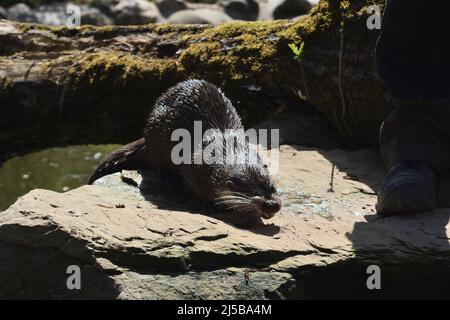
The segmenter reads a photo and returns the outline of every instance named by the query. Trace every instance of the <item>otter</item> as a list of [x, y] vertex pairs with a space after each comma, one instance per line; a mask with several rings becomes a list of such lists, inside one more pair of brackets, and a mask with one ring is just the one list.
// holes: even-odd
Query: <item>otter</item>
[[[186, 80], [169, 89], [158, 98], [148, 118], [144, 131], [144, 137], [128, 144], [112, 152], [96, 170], [89, 180], [90, 184], [103, 176], [124, 170], [161, 170], [182, 181], [185, 189], [220, 211], [225, 220], [235, 225], [246, 227], [261, 223], [261, 219], [270, 219], [281, 209], [281, 201], [277, 195], [277, 189], [269, 174], [267, 166], [254, 150], [245, 145], [241, 137], [235, 136], [237, 145], [234, 156], [239, 160], [232, 164], [224, 163], [194, 163], [195, 151], [190, 155], [191, 163], [175, 164], [172, 158], [172, 150], [178, 142], [171, 139], [174, 130], [183, 128], [193, 135], [196, 120], [202, 123], [202, 135], [209, 129], [213, 129], [213, 134], [206, 139], [203, 135], [200, 142], [202, 146], [208, 143], [222, 143], [218, 136], [221, 132], [225, 136], [233, 135], [243, 128], [241, 119], [231, 102], [219, 88], [204, 80]], [[241, 161], [254, 153], [256, 161]], [[190, 147], [195, 148], [195, 140]]]

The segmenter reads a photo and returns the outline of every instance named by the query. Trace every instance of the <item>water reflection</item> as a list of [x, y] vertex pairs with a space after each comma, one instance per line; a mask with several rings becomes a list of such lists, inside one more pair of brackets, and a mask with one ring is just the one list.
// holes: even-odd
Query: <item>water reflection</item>
[[53, 190], [59, 192], [64, 192], [82, 185], [86, 183], [91, 173], [107, 154], [117, 147], [117, 145], [87, 145], [83, 146], [73, 146], [62, 148], [53, 148], [13, 158], [4, 163], [0, 168], [0, 211], [4, 210], [10, 205], [15, 202], [18, 197], [25, 194], [31, 190], [37, 188]]

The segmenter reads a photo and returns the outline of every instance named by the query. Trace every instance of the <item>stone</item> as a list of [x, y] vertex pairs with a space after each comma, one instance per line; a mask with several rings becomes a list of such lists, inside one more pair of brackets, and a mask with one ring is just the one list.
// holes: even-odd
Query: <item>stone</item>
[[168, 18], [167, 22], [171, 23], [180, 24], [211, 24], [215, 25], [232, 21], [232, 20], [228, 15], [221, 11], [209, 9], [198, 9], [196, 10], [185, 10], [179, 11], [175, 13]]
[[[290, 111], [285, 114], [273, 117], [269, 120], [256, 124], [254, 129], [266, 129], [270, 130], [275, 129], [279, 129], [279, 144], [290, 144], [314, 147], [318, 147], [325, 150], [345, 148], [345, 144], [342, 140], [339, 134], [331, 125], [327, 119], [312, 107], [304, 106]], [[267, 140], [270, 141], [270, 136]]]
[[90, 3], [91, 6], [98, 9], [103, 13], [109, 17], [113, 17], [113, 13], [112, 8], [119, 3], [120, 0], [92, 0]]
[[272, 19], [290, 19], [296, 17], [307, 14], [311, 10], [312, 6], [309, 1], [305, 0], [271, 0], [268, 6], [269, 13]]
[[251, 0], [222, 0], [218, 2], [224, 9], [225, 13], [229, 15], [231, 18], [239, 20], [257, 20], [259, 12], [259, 6], [257, 1]]
[[146, 0], [120, 0], [112, 9], [112, 13], [114, 18], [115, 24], [120, 25], [140, 25], [145, 24], [152, 23], [156, 22], [159, 18], [160, 14], [158, 9], [154, 3], [149, 2]]
[[[379, 153], [369, 150], [348, 151], [316, 149], [285, 145], [280, 148], [279, 171], [274, 173], [284, 205], [280, 213], [262, 225], [249, 229], [240, 229], [225, 223], [214, 216], [201, 214], [195, 207], [172, 196], [159, 193], [159, 185], [148, 184], [144, 191], [137, 187], [143, 183], [140, 173], [129, 171], [104, 177], [93, 186], [85, 186], [63, 193], [44, 190], [32, 190], [0, 215], [0, 298], [53, 298], [152, 299], [277, 299], [322, 298], [448, 298], [450, 255], [450, 209], [440, 209], [432, 212], [403, 216], [379, 217], [374, 213], [375, 193], [357, 192], [362, 189], [376, 191], [385, 173]], [[374, 264], [380, 265], [383, 290], [367, 290], [367, 267]], [[82, 290], [67, 290], [68, 266], [80, 266]], [[333, 186], [335, 192], [330, 192], [331, 164], [336, 166]], [[344, 179], [347, 175], [358, 177], [359, 181]]]
[[7, 34], [19, 33], [20, 31], [14, 26], [8, 23], [2, 22], [0, 20], [0, 35]]
[[103, 13], [98, 9], [94, 8], [89, 8], [89, 9], [83, 12], [82, 11], [81, 20], [81, 24], [86, 24], [98, 26], [110, 25], [114, 24], [113, 20]]
[[[68, 5], [55, 3], [55, 4], [44, 5], [40, 6], [36, 9], [36, 15], [39, 23], [47, 25], [58, 26], [66, 25], [69, 20], [69, 16]], [[84, 5], [78, 5], [81, 13], [80, 22], [83, 25], [89, 24], [98, 26], [109, 25], [113, 24], [113, 21], [98, 9]]]
[[4, 8], [0, 6], [0, 19], [6, 19], [7, 17], [7, 12], [5, 8], [4, 10]]
[[155, 3], [159, 10], [162, 16], [166, 17], [166, 18], [170, 16], [174, 13], [178, 11], [184, 10], [188, 9], [186, 3], [180, 0], [156, 0]]
[[36, 15], [34, 11], [27, 5], [23, 3], [19, 3], [8, 8], [7, 13], [7, 19], [10, 20], [23, 22], [34, 23], [38, 22], [37, 16]]
[[58, 26], [66, 25], [68, 20], [68, 15], [66, 11], [67, 8], [66, 5], [55, 3], [56, 4], [43, 5], [38, 7], [35, 12], [37, 17], [38, 23], [47, 25]]

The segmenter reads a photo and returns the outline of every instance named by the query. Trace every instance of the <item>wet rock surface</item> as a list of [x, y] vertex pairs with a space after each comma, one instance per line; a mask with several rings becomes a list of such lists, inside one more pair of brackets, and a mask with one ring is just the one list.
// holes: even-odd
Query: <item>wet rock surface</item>
[[[70, 2], [50, 2], [31, 7], [26, 3], [17, 3], [3, 10], [0, 7], [0, 19], [7, 19], [22, 22], [30, 22], [51, 25], [66, 25], [73, 15], [73, 6], [77, 5], [81, 13], [81, 25], [139, 25], [158, 22], [168, 22], [192, 24], [219, 24], [233, 20], [258, 20], [289, 19], [308, 13], [315, 1], [299, 0], [259, 0], [228, 0], [206, 1], [160, 0], [153, 2], [146, 0], [93, 0], [81, 4]], [[189, 10], [180, 14], [184, 10]]]
[[30, 7], [25, 4], [21, 3], [20, 3], [8, 8], [7, 13], [7, 19], [17, 21], [32, 23], [34, 23], [38, 22], [38, 19], [36, 14]]
[[219, 24], [229, 22], [233, 20], [226, 14], [222, 12], [214, 10], [208, 9], [198, 9], [196, 10], [182, 10], [175, 13], [168, 18], [167, 22], [171, 23], [180, 24]]
[[218, 5], [222, 6], [226, 14], [227, 14], [234, 19], [241, 20], [257, 20], [260, 9], [260, 6], [257, 1], [251, 0], [221, 0]]
[[293, 17], [300, 16], [306, 14], [311, 10], [312, 6], [310, 2], [306, 0], [270, 0], [269, 5], [270, 17], [273, 19], [288, 19]]
[[145, 0], [120, 0], [112, 9], [112, 11], [115, 23], [119, 25], [139, 25], [157, 22], [159, 15], [159, 11], [155, 4], [149, 2]]
[[59, 3], [44, 5], [34, 8], [32, 8], [25, 4], [21, 3], [10, 7], [5, 11], [6, 15], [6, 19], [16, 21], [33, 23], [37, 23], [54, 26], [73, 24], [77, 21], [74, 18], [74, 13], [80, 13], [80, 17], [79, 17], [81, 24], [87, 24], [99, 26], [114, 24], [114, 20], [103, 13], [97, 8], [85, 5], [80, 5], [76, 7], [71, 3]]
[[185, 2], [184, 2], [180, 0], [156, 0], [155, 3], [159, 10], [162, 16], [167, 18], [177, 11], [185, 10], [188, 8]]
[[5, 9], [2, 7], [0, 7], [0, 19], [6, 19], [7, 17], [7, 13], [6, 9]]
[[[384, 173], [380, 158], [376, 152], [364, 150], [350, 152], [339, 150], [326, 151], [295, 146], [282, 146], [280, 152], [280, 171], [274, 175], [279, 187], [284, 206], [281, 212], [263, 224], [250, 229], [240, 229], [225, 223], [213, 215], [205, 215], [200, 207], [174, 195], [161, 194], [159, 184], [145, 183], [137, 172], [126, 172], [105, 177], [92, 186], [84, 186], [65, 193], [37, 190], [28, 193], [0, 215], [0, 296], [37, 298], [202, 299], [334, 298], [361, 297], [445, 297], [449, 284], [447, 274], [450, 265], [449, 224], [450, 212], [445, 209], [410, 216], [379, 217], [374, 213], [375, 191]], [[378, 264], [382, 271], [382, 290], [371, 291], [366, 288], [367, 266]], [[68, 290], [66, 286], [67, 275], [66, 270], [70, 264], [81, 267], [82, 290]], [[332, 164], [336, 164], [332, 181]]]

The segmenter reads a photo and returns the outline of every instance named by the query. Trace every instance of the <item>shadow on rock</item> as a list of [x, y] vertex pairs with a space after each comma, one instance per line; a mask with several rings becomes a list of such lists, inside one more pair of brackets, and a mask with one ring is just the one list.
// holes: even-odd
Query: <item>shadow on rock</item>
[[[45, 233], [38, 239], [26, 238], [30, 243], [13, 244], [11, 240], [21, 233], [19, 225], [2, 225], [0, 229], [0, 272], [0, 298], [7, 299], [116, 299], [121, 292], [109, 275], [98, 268], [93, 261], [83, 260], [73, 257], [65, 253], [57, 247], [53, 248], [42, 243], [38, 243], [50, 232]], [[68, 266], [75, 266], [79, 268], [81, 290], [70, 289], [69, 285], [73, 283], [69, 278], [73, 273], [68, 272]], [[61, 237], [66, 236], [63, 231], [51, 233], [53, 237]]]
[[334, 178], [332, 174], [340, 171], [345, 173], [344, 179], [356, 181], [360, 182], [370, 187], [375, 195], [376, 194], [385, 174], [385, 170], [381, 155], [377, 151], [369, 149], [362, 149], [349, 152], [337, 152], [333, 150], [328, 151], [324, 150], [318, 150], [321, 154], [331, 162], [335, 166], [334, 171], [332, 165], [330, 168], [330, 184]]
[[140, 183], [133, 179], [122, 177], [122, 181], [133, 185], [139, 188], [141, 194], [145, 200], [154, 204], [160, 209], [174, 211], [179, 211], [188, 212], [194, 214], [202, 214], [222, 221], [236, 228], [241, 228], [252, 232], [258, 234], [272, 237], [280, 232], [280, 227], [268, 222], [264, 223], [263, 220], [257, 221], [254, 226], [241, 226], [234, 217], [232, 223], [230, 214], [218, 212], [213, 206], [200, 200], [194, 195], [184, 188], [183, 183], [178, 177], [155, 171], [141, 171], [142, 180]]
[[[381, 290], [369, 290], [364, 279], [359, 280], [360, 287], [358, 291], [363, 293], [366, 298], [420, 298], [431, 299], [449, 297], [448, 290], [450, 283], [448, 272], [450, 265], [450, 232], [449, 228], [450, 210], [441, 209], [429, 212], [397, 216], [382, 217], [375, 215], [365, 215], [365, 222], [356, 222], [351, 233], [347, 234], [347, 238], [352, 242], [356, 255], [354, 261], [367, 261], [360, 268], [360, 276], [367, 279], [370, 275], [366, 273], [366, 268], [371, 264], [379, 266], [381, 275]], [[378, 248], [386, 248], [386, 250], [375, 250]]]
[[[279, 129], [279, 141], [280, 145], [288, 144], [293, 146], [299, 151], [309, 150], [314, 149], [335, 165], [334, 172], [341, 171], [347, 174], [346, 179], [359, 181], [367, 185], [376, 193], [382, 177], [385, 171], [382, 159], [378, 151], [374, 149], [347, 150], [347, 146], [336, 129], [334, 129], [330, 122], [311, 105], [305, 102], [291, 101], [286, 101], [286, 110], [281, 114], [268, 121], [262, 122], [255, 126], [256, 129]], [[330, 164], [330, 183], [332, 183], [333, 176], [332, 175], [333, 169]], [[270, 146], [271, 136], [269, 131], [268, 140]]]

